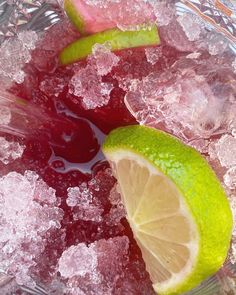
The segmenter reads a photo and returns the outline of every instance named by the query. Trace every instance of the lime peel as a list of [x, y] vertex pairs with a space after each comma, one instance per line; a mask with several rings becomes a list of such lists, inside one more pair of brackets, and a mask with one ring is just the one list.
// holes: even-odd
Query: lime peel
[[[127, 216], [145, 259], [145, 255], [141, 245], [137, 225], [138, 219], [134, 220], [131, 212], [129, 214], [129, 206], [127, 203], [136, 201], [131, 198], [131, 193], [128, 195], [124, 188], [125, 178], [129, 179], [130, 183], [136, 183], [132, 178], [132, 170], [126, 169], [126, 176], [122, 178], [119, 166], [122, 161], [135, 163], [136, 171], [144, 165], [152, 176], [155, 170], [156, 175], [161, 175], [173, 184], [178, 191], [180, 198], [180, 203], [185, 210], [182, 218], [187, 218], [189, 221], [189, 227], [191, 230], [191, 240], [193, 243], [190, 249], [191, 254], [189, 260], [190, 266], [184, 268], [177, 273], [172, 272], [171, 277], [161, 282], [155, 282], [152, 278], [154, 289], [160, 294], [181, 294], [191, 289], [196, 286], [205, 279], [216, 272], [222, 265], [226, 258], [230, 243], [232, 231], [232, 213], [224, 191], [215, 174], [207, 162], [197, 151], [190, 147], [185, 145], [172, 136], [160, 131], [151, 128], [140, 126], [132, 126], [115, 129], [107, 138], [103, 146], [103, 151], [107, 158], [111, 163], [118, 178], [127, 212]], [[148, 218], [147, 209], [153, 212], [143, 200], [139, 213], [142, 219]], [[149, 266], [146, 258], [146, 265], [151, 277], [156, 277], [152, 273], [153, 267]], [[150, 204], [154, 204], [152, 199], [149, 199]], [[150, 243], [146, 243], [146, 247], [150, 247]], [[168, 223], [165, 230], [168, 232]], [[141, 165], [140, 161], [147, 164]], [[188, 259], [188, 254], [184, 254]], [[183, 249], [183, 253], [187, 251]]]
[[128, 31], [122, 31], [118, 29], [113, 29], [98, 33], [85, 37], [79, 39], [66, 47], [59, 55], [59, 59], [62, 65], [67, 65], [85, 58], [92, 53], [92, 49], [95, 44], [103, 44], [108, 41], [112, 51], [143, 46], [147, 46], [158, 45], [160, 41], [156, 25], [152, 25], [152, 26], [139, 29], [140, 30]]

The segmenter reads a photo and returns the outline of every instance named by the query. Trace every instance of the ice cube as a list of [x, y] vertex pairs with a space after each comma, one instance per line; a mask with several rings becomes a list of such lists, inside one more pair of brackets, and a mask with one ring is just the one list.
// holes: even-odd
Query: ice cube
[[[140, 124], [148, 125], [166, 130], [173, 133], [187, 142], [201, 138], [208, 139], [213, 135], [218, 135], [223, 133], [232, 131], [235, 119], [235, 109], [234, 94], [235, 96], [234, 75], [230, 67], [225, 66], [226, 60], [222, 58], [203, 56], [200, 58], [189, 58], [188, 53], [187, 56], [180, 57], [169, 67], [165, 70], [159, 70], [158, 67], [153, 69], [151, 73], [139, 79], [127, 78], [129, 82], [125, 84], [124, 90], [126, 91], [125, 99], [125, 103], [128, 109]], [[230, 79], [231, 83], [227, 83], [228, 79]], [[217, 75], [213, 74], [217, 70]]]
[[207, 42], [208, 51], [211, 55], [215, 55], [224, 53], [224, 51], [228, 48], [228, 44], [222, 36], [221, 34], [216, 34], [215, 32], [213, 33], [209, 32], [206, 37], [206, 44]]
[[178, 23], [176, 19], [173, 19], [168, 26], [164, 26], [160, 27], [159, 31], [161, 40], [162, 40], [170, 46], [175, 48], [179, 51], [186, 52], [190, 52], [197, 51], [198, 49], [197, 44], [196, 46], [195, 42], [189, 40], [186, 35], [182, 27], [179, 22]]
[[82, 183], [79, 187], [72, 187], [68, 188], [68, 197], [66, 201], [68, 206], [72, 208], [74, 220], [82, 220], [89, 221], [100, 222], [102, 218], [103, 209], [100, 205], [98, 201], [94, 198], [92, 190], [90, 189], [86, 183]]
[[31, 50], [34, 49], [38, 38], [37, 34], [33, 31], [25, 31], [19, 33], [16, 37], [7, 40], [3, 42], [0, 48], [0, 75], [9, 78], [14, 81], [21, 84], [24, 80], [25, 74], [23, 70], [24, 65], [31, 60]]
[[190, 41], [195, 41], [199, 39], [200, 37], [201, 32], [203, 28], [202, 27], [199, 23], [198, 19], [196, 19], [195, 15], [186, 13], [178, 17], [177, 19], [179, 23], [183, 29], [187, 37]]
[[116, 26], [122, 30], [129, 30], [136, 29], [140, 24], [144, 24], [154, 19], [153, 11], [151, 5], [149, 5], [148, 1], [144, 0], [88, 0], [84, 0], [87, 5], [98, 8], [99, 14], [106, 16], [106, 21], [109, 20], [113, 26]]
[[0, 105], [0, 125], [8, 125], [11, 121], [11, 116], [12, 118], [10, 108], [5, 106]]
[[59, 263], [58, 270], [63, 277], [67, 278], [71, 278], [75, 276], [78, 276], [85, 277], [86, 274], [90, 275], [91, 277], [92, 278], [95, 271], [97, 267], [98, 262], [97, 253], [94, 245], [93, 244], [88, 246], [85, 245], [87, 244], [81, 243], [76, 246], [72, 246], [63, 252], [63, 253], [59, 261]]
[[21, 145], [17, 142], [13, 142], [7, 141], [4, 137], [0, 137], [0, 161], [4, 163], [5, 164], [7, 164], [21, 157], [24, 151], [25, 147], [24, 145]]
[[224, 182], [226, 186], [233, 190], [234, 189], [236, 189], [236, 166], [235, 166], [231, 167], [231, 168], [227, 170], [226, 174], [224, 176]]
[[232, 63], [232, 65], [234, 73], [236, 73], [236, 58], [235, 58]]
[[229, 168], [233, 166], [236, 166], [236, 160], [235, 156], [236, 150], [236, 139], [235, 137], [231, 135], [225, 134], [216, 142], [215, 147], [215, 151], [218, 158], [222, 166]]
[[155, 65], [159, 59], [162, 55], [162, 51], [160, 47], [147, 47], [146, 49], [145, 47], [145, 52], [147, 60], [150, 64]]
[[61, 94], [64, 89], [66, 85], [66, 81], [68, 83], [64, 77], [54, 75], [53, 77], [50, 76], [46, 76], [43, 81], [40, 82], [39, 88], [45, 95], [53, 97], [53, 96], [57, 97]]
[[94, 45], [92, 50], [92, 54], [89, 58], [89, 60], [91, 64], [95, 64], [97, 69], [97, 73], [102, 76], [106, 75], [111, 72], [112, 68], [118, 64], [120, 59], [119, 58], [116, 54], [111, 52], [111, 45], [107, 42], [103, 44], [96, 44]]
[[175, 14], [175, 9], [173, 3], [174, 2], [170, 0], [162, 1], [150, 0], [146, 0], [146, 2], [150, 3], [154, 12], [158, 26], [159, 27], [163, 26], [167, 26], [172, 20]]
[[43, 253], [51, 234], [60, 228], [60, 223], [63, 217], [63, 211], [56, 206], [55, 191], [44, 183], [35, 172], [30, 171], [26, 171], [24, 175], [20, 174], [16, 172], [12, 172], [0, 178], [0, 246], [2, 250], [0, 254], [0, 269], [6, 273], [15, 277], [18, 284], [24, 284], [29, 286], [34, 285], [33, 274], [37, 268], [38, 264], [42, 258]]
[[[63, 277], [68, 279], [67, 284], [68, 294], [81, 294], [92, 295], [113, 294], [117, 280], [121, 277], [128, 262], [129, 239], [125, 236], [107, 239], [107, 240], [103, 239], [90, 244], [87, 247], [83, 242], [64, 251], [59, 261], [59, 271]], [[74, 293], [75, 289], [79, 293]]]
[[107, 42], [103, 44], [95, 44], [93, 48], [92, 53], [87, 60], [87, 66], [83, 68], [75, 66], [74, 69], [75, 73], [72, 78], [69, 84], [69, 91], [76, 96], [82, 98], [83, 104], [86, 109], [93, 109], [107, 105], [110, 99], [110, 94], [113, 88], [113, 84], [108, 82], [104, 82], [102, 78], [104, 76], [111, 72], [112, 68], [118, 64], [120, 59], [116, 54], [112, 53], [110, 44]]
[[119, 192], [118, 184], [116, 183], [112, 188], [109, 195], [109, 200], [112, 205], [112, 206], [109, 212], [106, 216], [106, 223], [112, 226], [115, 225], [119, 225], [120, 222], [122, 218], [125, 218], [126, 214], [125, 208], [122, 202], [120, 193]]
[[71, 93], [78, 97], [82, 97], [83, 104], [85, 109], [94, 109], [101, 106], [106, 105], [109, 101], [111, 92], [114, 86], [110, 83], [103, 82], [101, 77], [98, 73], [95, 67], [89, 64], [84, 68], [77, 71], [74, 75], [71, 80], [69, 85], [70, 89], [70, 93]]

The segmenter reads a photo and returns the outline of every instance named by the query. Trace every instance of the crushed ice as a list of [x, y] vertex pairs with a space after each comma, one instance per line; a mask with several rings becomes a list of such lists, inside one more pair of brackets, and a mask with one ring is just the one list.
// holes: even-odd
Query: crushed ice
[[57, 200], [54, 189], [50, 188], [35, 172], [27, 171], [23, 175], [16, 172], [12, 172], [0, 178], [0, 232], [1, 230], [0, 243], [1, 250], [0, 257], [0, 270], [15, 277], [18, 284], [35, 285], [31, 275], [32, 270], [37, 266], [37, 262], [39, 262], [50, 234], [61, 227], [60, 223], [63, 217], [63, 211], [58, 207]]
[[75, 73], [70, 82], [70, 92], [77, 96], [82, 98], [83, 104], [86, 109], [94, 109], [105, 105], [109, 103], [110, 98], [110, 94], [113, 88], [112, 83], [104, 82], [103, 83], [102, 76], [106, 75], [111, 72], [112, 68], [118, 64], [119, 58], [115, 54], [111, 52], [111, 48], [108, 42], [104, 44], [94, 44], [92, 55], [88, 57], [88, 65], [84, 68], [79, 68]]
[[25, 147], [25, 146], [18, 143], [19, 142], [14, 142], [6, 140], [4, 137], [0, 137], [0, 161], [5, 164], [7, 164], [21, 157], [23, 154]]
[[103, 209], [97, 200], [94, 198], [93, 193], [91, 189], [87, 184], [88, 183], [83, 183], [80, 185], [81, 186], [68, 188], [68, 197], [66, 201], [68, 206], [72, 207], [74, 220], [78, 220], [93, 221], [98, 222], [102, 220], [101, 214], [102, 216], [103, 210]]
[[35, 49], [36, 43], [38, 39], [37, 34], [33, 31], [22, 31], [15, 38], [5, 40], [0, 47], [0, 76], [8, 77], [10, 79], [18, 83], [22, 83], [24, 81], [25, 73], [23, 69], [24, 65], [31, 60], [31, 50]]
[[64, 278], [68, 279], [67, 284], [68, 294], [81, 294], [92, 295], [113, 294], [117, 281], [122, 275], [128, 261], [129, 239], [125, 236], [109, 238], [108, 240], [102, 239], [88, 245], [81, 243], [71, 247], [64, 251], [59, 261], [59, 265], [58, 270]]

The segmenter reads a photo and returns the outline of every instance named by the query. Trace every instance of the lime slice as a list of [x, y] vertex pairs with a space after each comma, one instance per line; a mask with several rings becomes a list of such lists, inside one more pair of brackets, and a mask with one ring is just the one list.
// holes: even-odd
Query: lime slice
[[94, 45], [98, 43], [102, 44], [108, 41], [113, 51], [118, 50], [143, 46], [159, 45], [160, 41], [156, 25], [153, 26], [133, 31], [123, 31], [116, 29], [106, 31], [81, 38], [68, 46], [61, 52], [59, 57], [61, 64], [66, 65], [77, 61], [86, 57], [92, 53], [92, 49]]
[[185, 145], [175, 138], [161, 131], [141, 126], [131, 126], [114, 130], [107, 138], [103, 147], [104, 154], [110, 162], [121, 189], [122, 198], [127, 211], [127, 218], [130, 224], [137, 242], [140, 248], [155, 290], [159, 294], [181, 294], [191, 289], [218, 270], [222, 265], [226, 258], [230, 243], [232, 231], [232, 214], [225, 193], [212, 169], [201, 155], [192, 148]]

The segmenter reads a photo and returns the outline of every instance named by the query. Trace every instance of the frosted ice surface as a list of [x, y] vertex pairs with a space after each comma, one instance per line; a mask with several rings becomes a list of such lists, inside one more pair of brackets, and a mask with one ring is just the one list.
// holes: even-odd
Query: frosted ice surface
[[7, 40], [3, 42], [0, 48], [0, 75], [7, 77], [14, 81], [21, 84], [24, 80], [25, 74], [23, 70], [23, 66], [31, 60], [31, 52], [35, 47], [38, 37], [36, 33], [32, 31], [19, 32], [18, 36]]
[[36, 45], [36, 43], [38, 40], [38, 36], [36, 32], [34, 31], [23, 31], [18, 33], [18, 39], [21, 43], [24, 49], [27, 48], [25, 49], [31, 50], [35, 49]]
[[151, 6], [144, 0], [94, 0], [96, 1], [90, 0], [84, 0], [86, 4], [87, 4], [93, 7], [99, 8], [100, 12], [105, 14], [108, 21], [109, 20], [115, 25], [121, 29], [124, 30], [136, 28], [138, 25], [143, 24], [155, 17]]
[[110, 71], [111, 73], [112, 68], [118, 64], [120, 59], [119, 58], [115, 53], [111, 52], [111, 45], [108, 43], [110, 42], [107, 42], [103, 44], [96, 44], [94, 45], [92, 50], [92, 54], [90, 57], [90, 61], [91, 63], [95, 63], [97, 69], [97, 73], [102, 76], [107, 75]]
[[[95, 294], [100, 295], [104, 294], [111, 295], [114, 290], [116, 282], [122, 274], [128, 261], [129, 240], [126, 236], [107, 239], [109, 240], [102, 239], [86, 246], [83, 242], [75, 246], [72, 246], [63, 253], [59, 261], [59, 271], [63, 277], [69, 279], [67, 285], [69, 294], [83, 294], [90, 295]], [[76, 289], [78, 293], [74, 292]]]
[[113, 83], [103, 82], [102, 77], [110, 73], [114, 66], [118, 64], [120, 59], [117, 55], [111, 52], [111, 45], [107, 42], [103, 44], [95, 44], [93, 48], [92, 53], [88, 58], [88, 62], [86, 67], [75, 70], [75, 73], [70, 82], [69, 86], [70, 92], [77, 96], [82, 98], [83, 104], [86, 109], [93, 109], [104, 106], [109, 102], [110, 98], [110, 94], [113, 88]]
[[58, 269], [62, 276], [66, 278], [71, 278], [75, 276], [80, 276], [84, 277], [88, 273], [91, 277], [95, 271], [96, 267], [97, 269], [98, 260], [96, 251], [94, 243], [88, 246], [87, 247], [85, 243], [81, 243], [76, 246], [72, 246], [65, 251], [63, 253], [59, 261], [59, 265]]
[[195, 43], [195, 42], [190, 41], [187, 37], [182, 27], [176, 19], [173, 19], [169, 25], [160, 27], [159, 31], [161, 39], [165, 42], [170, 46], [175, 48], [180, 51], [191, 52], [196, 51], [198, 48]]
[[146, 49], [145, 47], [145, 52], [147, 61], [151, 64], [154, 65], [156, 64], [159, 59], [162, 55], [162, 51], [160, 47], [147, 47]]
[[218, 158], [222, 166], [229, 168], [233, 166], [236, 166], [236, 160], [235, 156], [236, 152], [236, 138], [230, 135], [226, 135], [228, 134], [224, 135], [223, 135], [215, 145], [215, 151]]
[[[181, 137], [185, 137], [185, 135], [180, 133], [188, 128], [197, 135], [208, 136], [218, 128], [220, 123], [220, 102], [214, 96], [209, 86], [203, 77], [195, 74], [191, 69], [182, 71], [182, 75], [175, 76], [167, 72], [163, 74], [157, 73], [152, 73], [140, 81], [133, 80], [125, 97], [125, 102], [128, 108], [141, 124], [153, 124], [152, 121], [156, 123], [165, 122], [167, 128], [173, 131]], [[212, 112], [207, 112], [210, 106]], [[153, 119], [150, 123], [149, 120], [152, 115]], [[207, 125], [209, 121], [209, 126]]]
[[236, 74], [236, 57], [232, 63], [233, 70]]
[[231, 167], [231, 168], [227, 170], [226, 174], [224, 176], [224, 181], [225, 185], [231, 189], [236, 189], [236, 166], [235, 166]]
[[[235, 121], [235, 102], [234, 98], [235, 92], [234, 79], [234, 75], [230, 69], [225, 67], [225, 60], [214, 57], [202, 56], [198, 59], [198, 53], [193, 56], [181, 57], [171, 66], [165, 70], [158, 70], [158, 67], [153, 69], [151, 73], [139, 79], [127, 78], [126, 88], [125, 103], [129, 110], [134, 116], [140, 124], [148, 125], [169, 131], [187, 141], [194, 140], [201, 138], [209, 138], [213, 135], [219, 135], [227, 131], [231, 132]], [[224, 81], [232, 81], [227, 83]]]
[[56, 75], [52, 77], [50, 77], [46, 76], [45, 80], [41, 81], [39, 88], [42, 92], [48, 96], [54, 96], [58, 97], [61, 94], [65, 87], [67, 82], [65, 78], [63, 77], [57, 77]]
[[167, 26], [172, 20], [175, 14], [175, 9], [173, 3], [173, 1], [169, 0], [165, 1], [147, 0], [146, 1], [148, 4], [149, 2], [154, 12], [158, 26], [159, 27], [163, 26]]
[[9, 108], [5, 106], [0, 105], [0, 125], [8, 125], [11, 121], [11, 112]]
[[75, 73], [70, 82], [70, 92], [77, 96], [82, 98], [83, 104], [85, 109], [94, 109], [101, 106], [106, 105], [109, 101], [111, 92], [113, 88], [113, 84], [103, 82], [101, 77], [96, 70], [92, 65], [88, 64], [85, 68], [79, 70]]
[[109, 197], [110, 202], [113, 206], [117, 206], [118, 205], [122, 202], [120, 193], [119, 192], [119, 188], [117, 182], [112, 188], [110, 192]]
[[94, 199], [93, 194], [93, 193], [86, 183], [82, 183], [80, 186], [68, 188], [68, 197], [66, 201], [68, 206], [72, 207], [74, 219], [77, 220], [93, 221], [97, 222], [101, 221], [102, 217], [103, 210], [98, 202]]
[[206, 37], [206, 42], [208, 49], [209, 53], [212, 55], [222, 54], [226, 49], [228, 46], [228, 44], [222, 36], [223, 35], [219, 34], [209, 32]]
[[30, 171], [26, 171], [24, 175], [20, 174], [16, 172], [12, 172], [0, 178], [0, 248], [2, 249], [0, 253], [0, 269], [5, 272], [15, 277], [18, 284], [32, 285], [33, 281], [31, 277], [31, 272], [37, 265], [43, 252], [51, 231], [54, 231], [60, 227], [60, 223], [63, 217], [63, 212], [56, 204], [55, 190], [49, 187], [41, 180], [35, 172]]
[[107, 8], [108, 6], [109, 5], [113, 3], [119, 3], [122, 1], [120, 0], [85, 0], [85, 4], [86, 3], [91, 6], [94, 6], [102, 8]]
[[20, 143], [7, 141], [4, 137], [0, 137], [0, 161], [4, 163], [5, 164], [7, 164], [22, 156], [23, 152], [24, 152], [25, 146], [18, 144]]
[[116, 183], [112, 188], [109, 195], [109, 200], [112, 205], [112, 206], [109, 212], [106, 217], [106, 222], [110, 225], [118, 225], [123, 217], [124, 218], [125, 218], [126, 214], [125, 208], [122, 202], [120, 193], [119, 192], [118, 184]]
[[177, 19], [184, 31], [186, 35], [190, 41], [195, 41], [199, 39], [202, 29], [202, 27], [196, 19], [193, 14], [184, 14], [180, 16]]

